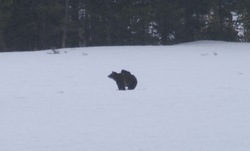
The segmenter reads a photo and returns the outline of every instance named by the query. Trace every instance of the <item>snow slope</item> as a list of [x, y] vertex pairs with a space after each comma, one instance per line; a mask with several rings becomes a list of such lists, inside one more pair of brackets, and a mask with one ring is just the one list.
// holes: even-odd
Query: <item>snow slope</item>
[[[0, 99], [0, 151], [7, 151], [249, 151], [250, 145], [250, 44], [207, 41], [200, 41], [172, 46], [151, 46], [101, 47], [66, 49], [61, 49], [59, 54], [48, 54], [52, 51], [0, 53], [0, 88], [1, 92]], [[127, 69], [138, 78], [138, 87], [133, 91], [118, 91], [115, 82], [106, 76], [113, 71], [118, 71], [122, 69]]]

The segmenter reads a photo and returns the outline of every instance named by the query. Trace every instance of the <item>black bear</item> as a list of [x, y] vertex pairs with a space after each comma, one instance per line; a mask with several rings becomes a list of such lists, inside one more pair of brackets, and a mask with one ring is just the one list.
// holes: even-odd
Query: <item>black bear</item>
[[136, 85], [137, 85], [137, 81], [136, 77], [129, 72], [130, 71], [122, 70], [121, 73], [117, 73], [113, 71], [108, 77], [114, 80], [115, 80], [119, 90], [126, 90], [126, 86], [128, 90], [132, 90], [135, 89]]

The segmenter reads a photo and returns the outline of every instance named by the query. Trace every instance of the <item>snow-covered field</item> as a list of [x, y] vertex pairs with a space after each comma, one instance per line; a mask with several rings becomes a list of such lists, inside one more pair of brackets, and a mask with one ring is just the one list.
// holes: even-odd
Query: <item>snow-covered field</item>
[[[250, 147], [250, 44], [207, 41], [200, 41], [172, 46], [100, 47], [69, 49], [61, 49], [59, 54], [50, 54], [51, 50], [35, 52], [0, 53], [0, 88], [1, 92], [0, 99], [0, 151], [249, 151]], [[118, 91], [115, 82], [107, 77], [112, 71], [120, 72], [121, 69], [127, 69], [138, 78], [138, 85], [134, 91]]]

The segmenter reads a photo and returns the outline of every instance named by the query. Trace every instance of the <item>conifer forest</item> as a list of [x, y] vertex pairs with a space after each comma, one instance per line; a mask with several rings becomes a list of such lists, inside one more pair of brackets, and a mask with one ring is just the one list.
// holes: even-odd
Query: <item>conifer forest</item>
[[242, 42], [248, 42], [250, 39], [250, 0], [0, 0], [0, 51], [30, 51], [57, 48], [93, 46], [152, 45], [170, 45], [199, 40], [216, 40]]

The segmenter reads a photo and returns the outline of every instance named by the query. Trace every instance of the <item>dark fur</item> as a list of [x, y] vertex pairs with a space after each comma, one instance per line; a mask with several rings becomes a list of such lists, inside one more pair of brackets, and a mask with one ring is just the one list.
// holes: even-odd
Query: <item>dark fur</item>
[[137, 85], [137, 81], [136, 77], [129, 72], [130, 71], [122, 70], [121, 73], [112, 72], [108, 77], [114, 80], [114, 82], [115, 80], [119, 90], [126, 90], [126, 86], [128, 90], [132, 90], [135, 89], [136, 85]]

